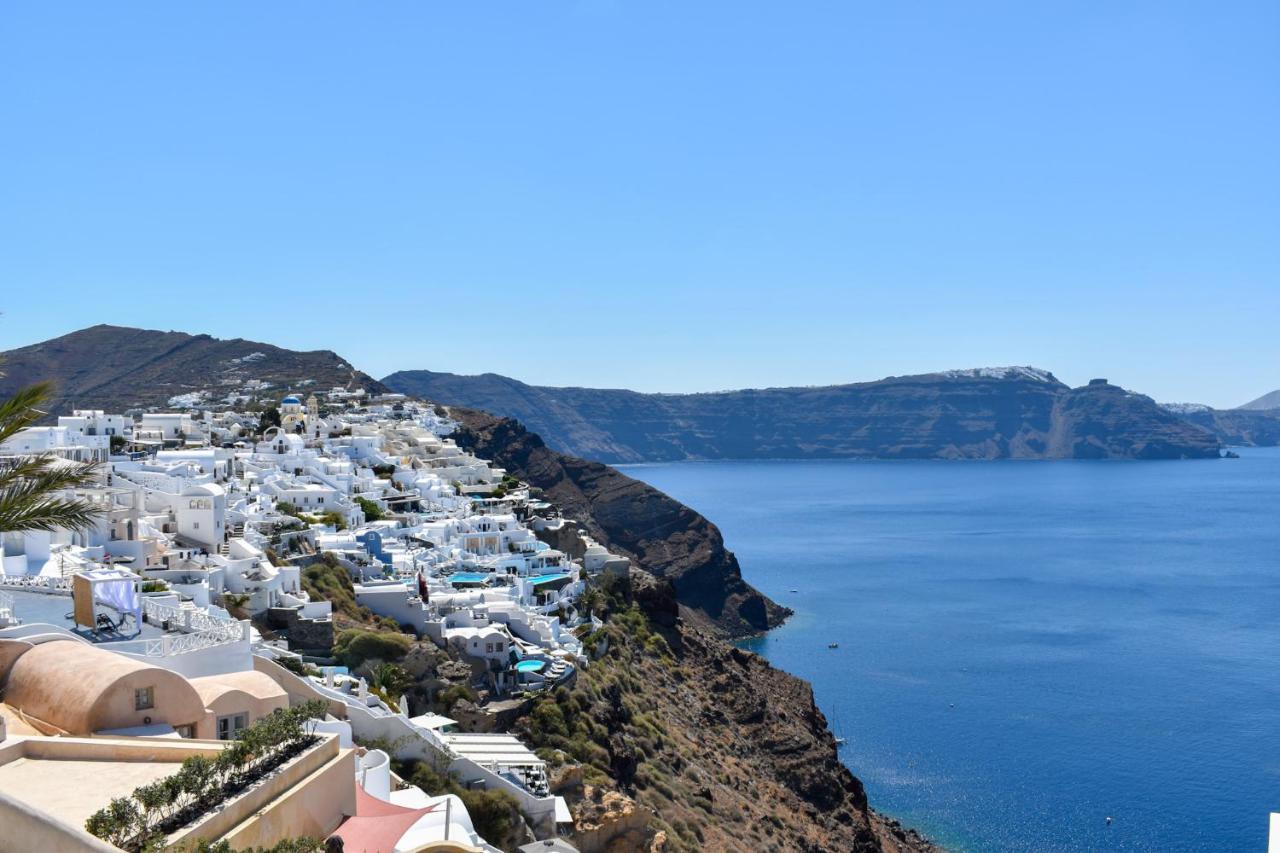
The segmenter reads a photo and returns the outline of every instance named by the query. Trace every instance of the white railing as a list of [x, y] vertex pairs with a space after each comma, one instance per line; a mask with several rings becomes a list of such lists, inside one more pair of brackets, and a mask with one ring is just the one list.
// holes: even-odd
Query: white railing
[[238, 620], [222, 618], [203, 611], [163, 604], [152, 599], [143, 597], [143, 609], [148, 621], [154, 624], [162, 624], [167, 620], [170, 629], [190, 634], [222, 631], [236, 634], [237, 638], [243, 634], [243, 628]]
[[35, 576], [23, 575], [0, 575], [0, 587], [19, 589], [56, 594], [71, 595], [72, 581], [70, 577], [51, 576], [39, 575]]
[[182, 622], [182, 612], [181, 608], [160, 603], [144, 596], [142, 602], [142, 610], [147, 619], [154, 624], [160, 624], [167, 619], [172, 624]]
[[228, 628], [185, 634], [166, 633], [160, 637], [143, 640], [144, 654], [150, 657], [167, 657], [238, 642], [243, 638], [243, 632], [239, 624], [235, 624], [234, 629]]
[[233, 630], [239, 632], [243, 632], [240, 621], [233, 619], [226, 619], [201, 611], [189, 611], [191, 614], [189, 626], [192, 631], [203, 632], [219, 630]]

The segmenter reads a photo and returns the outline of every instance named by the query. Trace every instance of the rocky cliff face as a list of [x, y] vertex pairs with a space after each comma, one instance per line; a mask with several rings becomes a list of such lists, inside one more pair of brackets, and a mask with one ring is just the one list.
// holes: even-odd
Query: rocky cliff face
[[604, 612], [605, 628], [586, 639], [595, 659], [580, 671], [575, 687], [538, 700], [516, 726], [526, 739], [562, 765], [553, 775], [575, 818], [574, 842], [583, 850], [738, 851], [770, 850], [875, 853], [928, 853], [936, 849], [916, 833], [872, 810], [862, 784], [838, 758], [836, 744], [809, 684], [728, 643], [723, 635], [758, 631], [776, 624], [787, 613], [746, 584], [714, 525], [675, 500], [604, 465], [556, 453], [516, 421], [452, 407], [459, 443], [542, 489], [547, 499], [609, 549], [631, 556], [636, 566], [624, 595], [612, 594]]
[[472, 377], [417, 371], [395, 373], [383, 380], [393, 389], [445, 403], [481, 409], [520, 420], [558, 451], [614, 463], [729, 458], [927, 458], [956, 459], [1053, 458], [1201, 458], [1219, 455], [1216, 436], [1160, 408], [1148, 398], [1112, 387], [1071, 389], [1047, 372], [1031, 368], [997, 368], [889, 378], [875, 382], [826, 387], [765, 389], [689, 395], [646, 394], [617, 390], [535, 387], [490, 374]]
[[928, 841], [871, 810], [862, 783], [838, 760], [837, 747], [808, 683], [770, 666], [763, 658], [737, 648], [677, 619], [670, 585], [640, 573], [633, 598], [640, 608], [607, 613], [605, 628], [593, 637], [598, 656], [580, 673], [577, 687], [540, 700], [519, 726], [525, 737], [542, 749], [556, 751], [585, 765], [590, 786], [562, 790], [575, 816], [575, 841], [583, 850], [743, 851], [767, 850], [890, 853], [934, 850]]
[[1212, 433], [1223, 445], [1270, 447], [1280, 445], [1280, 409], [1258, 410], [1240, 409], [1216, 410], [1206, 406], [1192, 406], [1183, 405], [1165, 407], [1183, 419]]
[[1052, 458], [1102, 459], [1113, 458], [1151, 459], [1214, 458], [1219, 455], [1219, 441], [1212, 434], [1173, 415], [1148, 398], [1096, 379], [1087, 386], [1068, 390], [1056, 396], [1051, 417], [1051, 427], [1046, 446], [1046, 455]]
[[790, 611], [766, 598], [743, 580], [736, 557], [725, 548], [719, 529], [704, 517], [661, 492], [606, 465], [562, 454], [547, 448], [540, 438], [515, 421], [472, 410], [453, 408], [449, 412], [462, 426], [454, 436], [460, 445], [495, 462], [539, 489], [568, 517], [580, 521], [591, 536], [614, 552], [630, 557], [639, 568], [671, 581], [690, 620], [739, 636], [762, 632], [780, 623]]
[[387, 389], [331, 351], [298, 352], [244, 339], [220, 340], [210, 336], [100, 325], [1, 354], [5, 376], [0, 377], [0, 397], [8, 396], [14, 389], [36, 381], [53, 380], [57, 392], [49, 415], [68, 414], [71, 406], [119, 411], [136, 406], [167, 407], [171, 398], [206, 392], [206, 406], [226, 407], [219, 401], [227, 395], [260, 389], [265, 396], [278, 398], [286, 390], [301, 391], [309, 387], [324, 391], [337, 386], [380, 392]]

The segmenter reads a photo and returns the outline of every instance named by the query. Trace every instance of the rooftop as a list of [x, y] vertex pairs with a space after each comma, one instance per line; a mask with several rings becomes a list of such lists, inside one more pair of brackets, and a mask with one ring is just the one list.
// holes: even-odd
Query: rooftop
[[20, 738], [11, 738], [0, 746], [0, 790], [74, 827], [83, 827], [87, 818], [115, 798], [128, 795], [136, 788], [175, 773], [184, 758], [196, 752], [216, 753], [221, 747], [215, 744], [203, 744], [194, 748], [191, 741], [157, 742], [126, 738]]

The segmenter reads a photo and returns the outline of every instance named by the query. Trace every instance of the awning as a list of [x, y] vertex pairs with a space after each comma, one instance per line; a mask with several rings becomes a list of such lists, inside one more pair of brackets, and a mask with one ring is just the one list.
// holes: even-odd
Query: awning
[[356, 784], [356, 814], [346, 819], [332, 834], [342, 838], [345, 850], [366, 853], [392, 853], [402, 837], [422, 816], [434, 811], [438, 806], [415, 809], [405, 808], [379, 799], [367, 793], [360, 785]]

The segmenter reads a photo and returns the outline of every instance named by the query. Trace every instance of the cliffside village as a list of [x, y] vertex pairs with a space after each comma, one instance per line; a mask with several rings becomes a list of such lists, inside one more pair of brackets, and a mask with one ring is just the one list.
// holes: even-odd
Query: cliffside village
[[[251, 411], [75, 412], [51, 426], [28, 427], [0, 446], [0, 458], [39, 454], [100, 463], [97, 486], [75, 490], [101, 509], [88, 532], [0, 532], [0, 822], [31, 850], [114, 850], [128, 832], [89, 832], [113, 821], [200, 756], [212, 759], [280, 709], [323, 709], [306, 720], [312, 746], [182, 826], [161, 823], [163, 844], [183, 848], [224, 842], [237, 851], [307, 836], [348, 851], [496, 850], [478, 831], [459, 796], [426, 792], [394, 774], [391, 759], [420, 761], [469, 789], [501, 790], [513, 796], [536, 840], [519, 850], [573, 851], [563, 836], [573, 820], [563, 798], [550, 793], [546, 763], [501, 724], [527, 698], [572, 681], [589, 660], [578, 636], [593, 620], [574, 606], [590, 575], [627, 572], [630, 564], [584, 536], [519, 481], [457, 446], [444, 411], [403, 397], [337, 389], [263, 400]], [[302, 574], [315, 563], [349, 573], [354, 600], [389, 632], [394, 628], [448, 652], [456, 681], [473, 699], [465, 725], [370, 683], [368, 668], [334, 665], [334, 603], [307, 593]], [[572, 555], [547, 542], [575, 542]]]

